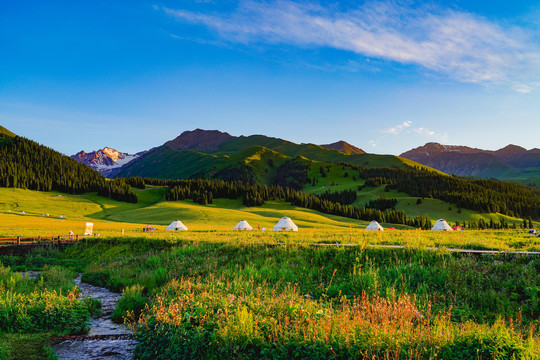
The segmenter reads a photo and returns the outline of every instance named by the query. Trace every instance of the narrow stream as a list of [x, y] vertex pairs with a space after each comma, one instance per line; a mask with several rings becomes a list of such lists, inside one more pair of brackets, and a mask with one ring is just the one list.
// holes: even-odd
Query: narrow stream
[[92, 360], [96, 359], [119, 360], [129, 360], [133, 359], [133, 353], [136, 343], [131, 337], [132, 332], [123, 325], [112, 322], [111, 315], [117, 303], [121, 296], [104, 288], [88, 284], [81, 281], [80, 274], [74, 281], [79, 288], [81, 293], [81, 297], [89, 297], [94, 298], [100, 301], [102, 305], [100, 318], [95, 319], [91, 319], [89, 334], [82, 336], [75, 336], [62, 341], [54, 346], [57, 355], [59, 360]]

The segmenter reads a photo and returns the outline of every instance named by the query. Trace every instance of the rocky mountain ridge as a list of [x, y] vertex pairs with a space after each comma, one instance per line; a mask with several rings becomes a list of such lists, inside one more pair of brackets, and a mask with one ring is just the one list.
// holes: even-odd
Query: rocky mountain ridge
[[536, 148], [529, 150], [519, 146], [511, 144], [505, 147], [495, 151], [455, 145], [446, 145], [431, 142], [403, 153], [400, 156], [420, 163], [450, 174], [465, 176], [491, 177], [500, 179], [521, 177], [537, 170], [540, 166], [540, 149]]
[[80, 162], [96, 170], [105, 176], [108, 176], [113, 170], [121, 167], [144, 154], [144, 151], [136, 154], [130, 154], [118, 151], [115, 149], [108, 147], [103, 147], [105, 148], [87, 153], [83, 150], [72, 156], [71, 157]]

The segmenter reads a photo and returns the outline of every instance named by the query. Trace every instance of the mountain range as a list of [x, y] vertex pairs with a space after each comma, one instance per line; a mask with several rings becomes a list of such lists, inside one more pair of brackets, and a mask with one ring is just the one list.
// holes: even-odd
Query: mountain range
[[238, 177], [270, 184], [276, 173], [277, 167], [287, 161], [298, 157], [311, 162], [323, 162], [344, 163], [366, 167], [424, 167], [455, 175], [503, 179], [528, 179], [540, 177], [540, 149], [527, 150], [514, 144], [495, 151], [486, 150], [464, 146], [429, 143], [403, 153], [399, 156], [368, 154], [363, 150], [344, 141], [319, 145], [302, 143], [298, 144], [281, 139], [262, 135], [236, 136], [216, 130], [195, 129], [191, 131], [185, 131], [175, 138], [158, 147], [131, 155], [108, 147], [88, 153], [81, 151], [71, 157], [97, 170], [107, 177], [124, 176], [137, 176], [163, 178], [225, 177], [231, 179]]
[[444, 145], [432, 142], [403, 153], [399, 156], [404, 157], [447, 173], [463, 176], [473, 176], [486, 178], [511, 179], [540, 177], [540, 149], [535, 148], [530, 150], [514, 145], [510, 145], [495, 151], [473, 148], [465, 146], [449, 145]]
[[366, 167], [395, 167], [400, 168], [425, 167], [415, 162], [397, 156], [368, 154], [362, 150], [343, 141], [327, 145], [299, 144], [277, 138], [262, 135], [240, 136], [233, 136], [223, 131], [196, 129], [192, 131], [186, 131], [162, 145], [152, 149], [136, 159], [121, 167], [113, 170], [109, 175], [127, 177], [136, 176], [171, 179], [180, 178], [194, 178], [198, 177], [246, 180], [269, 184], [273, 182], [280, 165], [293, 159], [299, 159], [312, 167], [321, 166], [328, 162], [349, 164]]
[[[540, 215], [538, 190], [506, 182], [491, 180], [476, 181], [452, 176], [408, 159], [391, 155], [355, 154], [329, 149], [313, 144], [296, 144], [285, 140], [258, 135], [235, 137], [223, 132], [199, 130], [187, 131], [162, 145], [142, 153], [124, 165], [113, 168], [109, 176], [121, 176], [111, 181], [74, 158], [66, 156], [50, 148], [0, 128], [0, 187], [14, 187], [42, 191], [57, 191], [73, 194], [93, 193], [121, 201], [134, 203], [139, 201], [134, 189], [146, 185], [178, 187], [167, 191], [168, 200], [182, 200], [188, 198], [195, 202], [207, 204], [215, 194], [229, 199], [242, 197], [242, 205], [260, 207], [263, 197], [275, 196], [294, 205], [331, 214], [365, 220], [377, 218], [372, 211], [385, 211], [394, 206], [400, 206], [380, 218], [393, 223], [411, 224], [405, 216], [422, 216], [427, 212], [439, 217], [456, 209], [484, 213], [499, 213], [516, 218], [532, 217], [536, 219]], [[94, 153], [79, 153], [78, 160], [96, 160], [101, 166], [110, 168], [130, 158], [111, 148], [105, 148]], [[511, 147], [496, 153], [506, 161], [529, 166], [524, 160], [516, 160], [516, 156], [524, 151]], [[272, 196], [257, 184], [277, 185]], [[190, 179], [195, 181], [169, 181], [165, 179]], [[204, 181], [200, 178], [215, 179], [220, 181]], [[188, 191], [184, 188], [185, 184], [192, 184]], [[148, 177], [145, 181], [135, 176]], [[347, 144], [339, 144], [345, 150]], [[352, 203], [357, 207], [345, 207]], [[464, 148], [465, 154], [472, 151]], [[425, 200], [426, 207], [420, 206]], [[454, 152], [460, 148], [453, 147]]]

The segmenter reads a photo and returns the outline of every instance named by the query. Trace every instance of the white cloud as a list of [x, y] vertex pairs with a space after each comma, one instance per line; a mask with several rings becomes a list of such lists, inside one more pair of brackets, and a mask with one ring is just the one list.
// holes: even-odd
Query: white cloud
[[414, 126], [412, 121], [404, 121], [404, 122], [393, 127], [380, 131], [385, 134], [397, 135], [406, 134], [417, 134], [423, 137], [428, 137], [434, 139], [438, 139], [441, 141], [446, 141], [447, 137], [446, 133], [443, 134], [437, 133], [424, 127], [418, 127]]
[[368, 142], [371, 147], [376, 147], [377, 145], [376, 141], [372, 140], [369, 140]]
[[412, 126], [412, 121], [406, 121], [402, 123], [391, 128], [382, 131], [385, 133], [394, 134], [396, 135], [401, 133], [406, 129]]
[[515, 85], [514, 85], [513, 89], [517, 92], [525, 94], [532, 92], [532, 87], [528, 85], [521, 84], [517, 84]]
[[436, 134], [435, 133], [434, 131], [431, 131], [422, 127], [420, 127], [415, 129], [414, 128], [414, 133], [415, 132], [422, 135], [432, 136]]
[[356, 9], [341, 11], [335, 6], [327, 7], [284, 0], [258, 1], [242, 0], [234, 13], [216, 15], [164, 8], [165, 12], [181, 21], [204, 25], [217, 31], [221, 37], [229, 41], [243, 43], [261, 42], [302, 46], [329, 47], [352, 52], [362, 56], [388, 60], [404, 64], [416, 65], [428, 70], [446, 75], [459, 81], [477, 83], [520, 83], [516, 90], [522, 93], [527, 86], [518, 82], [520, 78], [532, 81], [531, 76], [539, 78], [540, 48], [530, 34], [518, 27], [498, 24], [470, 13], [431, 6], [410, 7], [398, 1], [370, 1]]

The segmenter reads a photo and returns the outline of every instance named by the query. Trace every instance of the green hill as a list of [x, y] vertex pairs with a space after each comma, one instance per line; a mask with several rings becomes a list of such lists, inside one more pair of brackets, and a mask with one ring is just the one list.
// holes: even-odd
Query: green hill
[[24, 188], [48, 191], [54, 190], [67, 192], [75, 194], [95, 191], [105, 196], [124, 201], [137, 201], [136, 197], [131, 191], [130, 187], [124, 179], [107, 180], [101, 174], [78, 162], [52, 149], [22, 137], [17, 136], [13, 137], [7, 134], [0, 134], [0, 157], [0, 187]]
[[314, 166], [326, 166], [326, 163], [343, 163], [370, 168], [375, 167], [415, 168], [438, 172], [438, 171], [415, 162], [411, 160], [391, 155], [359, 154], [354, 153], [348, 154], [340, 151], [328, 149], [312, 144], [297, 144], [282, 139], [259, 135], [235, 137], [218, 131], [198, 130], [185, 132], [176, 138], [159, 147], [152, 150], [140, 158], [113, 172], [111, 176], [129, 177], [138, 176], [165, 179], [183, 179], [200, 177], [209, 178], [221, 178], [229, 180], [235, 180], [254, 181], [265, 184], [273, 184], [276, 173], [276, 168], [288, 159], [302, 157], [321, 164]]
[[0, 135], [3, 135], [9, 137], [13, 137], [17, 135], [15, 134], [4, 127], [0, 125]]

